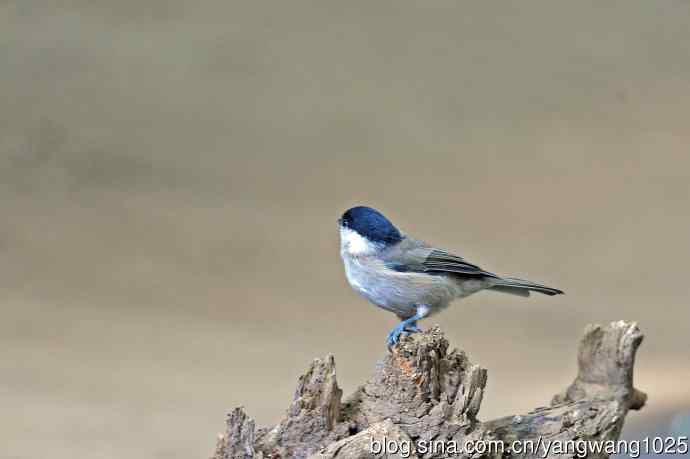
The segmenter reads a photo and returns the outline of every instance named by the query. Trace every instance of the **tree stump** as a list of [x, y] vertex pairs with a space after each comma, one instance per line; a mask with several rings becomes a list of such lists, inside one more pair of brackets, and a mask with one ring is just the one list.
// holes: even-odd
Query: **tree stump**
[[[477, 419], [487, 379], [487, 371], [469, 360], [464, 351], [448, 350], [448, 342], [439, 328], [405, 337], [388, 353], [373, 377], [361, 386], [344, 403], [336, 379], [335, 361], [332, 355], [313, 361], [305, 374], [299, 378], [295, 396], [283, 420], [272, 428], [256, 429], [254, 422], [238, 407], [228, 416], [226, 432], [219, 436], [213, 459], [271, 459], [278, 458], [349, 459], [405, 457], [431, 459], [454, 457], [474, 458], [537, 457], [579, 457], [602, 458], [608, 456], [605, 446], [618, 440], [628, 409], [641, 409], [647, 396], [633, 387], [633, 370], [636, 351], [643, 337], [636, 324], [619, 321], [606, 326], [588, 325], [579, 347], [578, 373], [572, 384], [560, 394], [554, 396], [549, 407], [539, 407], [527, 413], [483, 422]], [[602, 450], [586, 447], [598, 444]]]

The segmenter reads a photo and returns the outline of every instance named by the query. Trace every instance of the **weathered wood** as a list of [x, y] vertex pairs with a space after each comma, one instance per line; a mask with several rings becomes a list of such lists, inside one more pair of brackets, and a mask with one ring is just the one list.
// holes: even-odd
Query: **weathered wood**
[[323, 360], [315, 359], [305, 374], [299, 378], [298, 385], [293, 401], [286, 413], [286, 417], [272, 429], [260, 432], [257, 437], [256, 450], [265, 457], [298, 458], [306, 457], [320, 448], [349, 435], [348, 424], [340, 422], [341, 401], [342, 391], [337, 385], [334, 358], [330, 355]]
[[[633, 387], [633, 372], [635, 353], [643, 337], [636, 324], [619, 321], [604, 326], [589, 326], [581, 342], [578, 357], [578, 375], [567, 389], [554, 397], [550, 407], [538, 408], [526, 414], [482, 422], [477, 419], [487, 379], [487, 370], [471, 363], [463, 351], [448, 351], [448, 343], [437, 326], [424, 333], [405, 337], [388, 353], [376, 374], [343, 403], [337, 383], [333, 356], [314, 361], [299, 381], [295, 397], [283, 420], [273, 428], [255, 431], [253, 422], [239, 408], [228, 417], [226, 432], [220, 436], [213, 459], [274, 458], [354, 459], [380, 457], [415, 457], [428, 459], [450, 457], [544, 457], [547, 444], [551, 447], [549, 457], [572, 457], [583, 452], [574, 450], [574, 441], [597, 441], [616, 440], [619, 436], [628, 409], [641, 409], [647, 396]], [[378, 455], [377, 448], [387, 442], [393, 449]], [[603, 452], [587, 451], [586, 457], [607, 457]], [[468, 451], [468, 445], [483, 446], [485, 451]], [[568, 446], [572, 449], [561, 454], [555, 448]], [[515, 441], [520, 441], [521, 451], [514, 451]]]

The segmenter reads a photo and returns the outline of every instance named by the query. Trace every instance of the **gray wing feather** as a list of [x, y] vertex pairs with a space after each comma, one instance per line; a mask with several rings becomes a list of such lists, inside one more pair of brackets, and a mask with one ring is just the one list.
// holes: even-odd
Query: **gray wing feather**
[[425, 272], [445, 272], [482, 277], [492, 277], [497, 278], [498, 276], [482, 269], [478, 266], [470, 263], [460, 257], [438, 249], [435, 249], [431, 251], [422, 264]]
[[458, 256], [440, 249], [434, 248], [423, 242], [406, 236], [403, 241], [385, 255], [386, 264], [389, 268], [399, 272], [417, 272], [434, 274], [449, 273], [475, 277], [488, 277], [499, 278], [495, 274], [488, 272]]
[[563, 294], [563, 291], [529, 281], [515, 278], [503, 278], [493, 273], [484, 270], [478, 266], [468, 262], [463, 258], [440, 249], [436, 249], [421, 241], [406, 236], [401, 243], [391, 249], [383, 255], [385, 265], [390, 269], [400, 272], [408, 272], [438, 274], [455, 274], [461, 277], [480, 278], [491, 278], [495, 280], [490, 288], [494, 290], [521, 296], [529, 296], [530, 290], [549, 295]]

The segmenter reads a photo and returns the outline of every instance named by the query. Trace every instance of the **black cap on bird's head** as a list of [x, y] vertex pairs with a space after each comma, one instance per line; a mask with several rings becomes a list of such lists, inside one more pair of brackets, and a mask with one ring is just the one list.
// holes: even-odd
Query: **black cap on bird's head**
[[354, 231], [371, 242], [387, 245], [396, 243], [402, 240], [402, 236], [399, 230], [381, 213], [373, 208], [362, 206], [358, 206], [347, 210], [339, 220], [340, 226]]

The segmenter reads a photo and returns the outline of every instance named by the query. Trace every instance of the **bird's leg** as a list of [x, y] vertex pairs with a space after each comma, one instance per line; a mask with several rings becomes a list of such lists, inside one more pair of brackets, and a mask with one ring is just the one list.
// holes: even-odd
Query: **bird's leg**
[[429, 307], [423, 305], [417, 307], [417, 311], [416, 314], [400, 322], [388, 335], [387, 342], [389, 348], [395, 345], [399, 339], [400, 335], [405, 331], [416, 332], [422, 331], [416, 325], [417, 321], [422, 319], [429, 314]]

